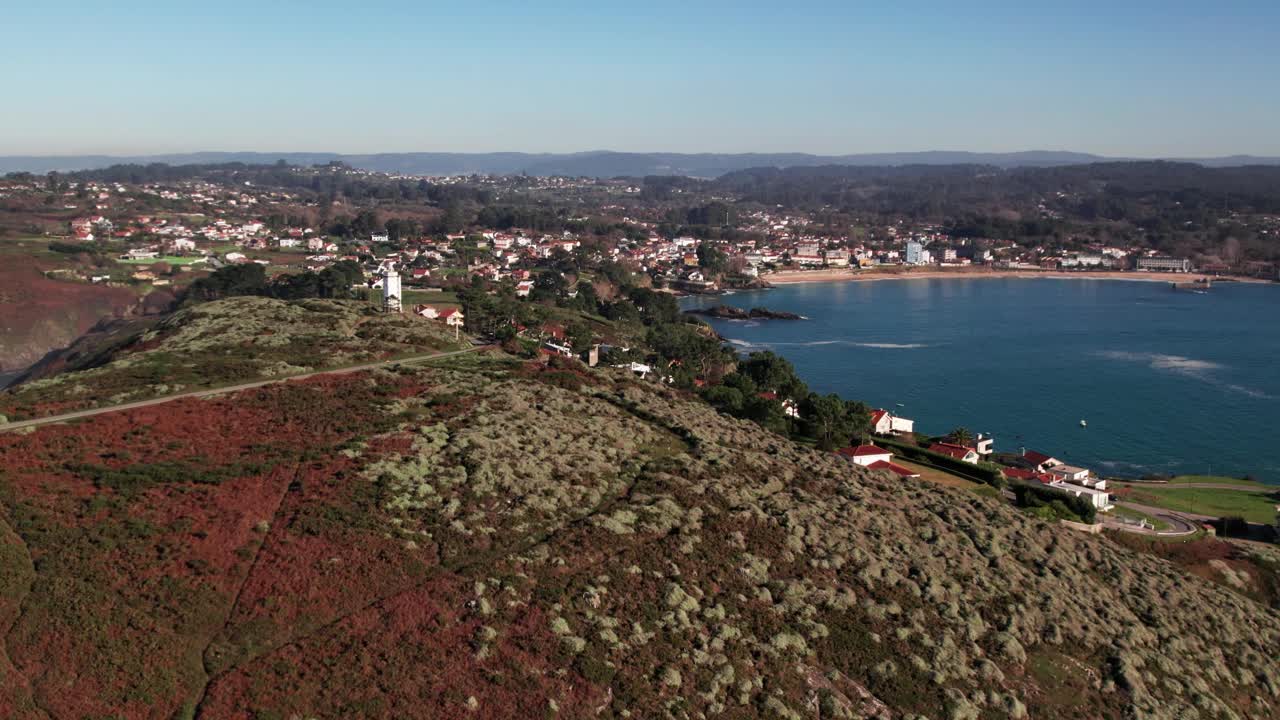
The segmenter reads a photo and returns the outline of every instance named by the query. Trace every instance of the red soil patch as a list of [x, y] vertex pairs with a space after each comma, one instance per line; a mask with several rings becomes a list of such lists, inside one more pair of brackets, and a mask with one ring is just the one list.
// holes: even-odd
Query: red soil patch
[[[105, 414], [77, 424], [46, 426], [32, 434], [0, 434], [0, 516], [25, 541], [37, 571], [6, 648], [15, 670], [6, 672], [0, 699], [0, 717], [23, 717], [25, 686], [56, 717], [170, 718], [196, 695], [204, 679], [201, 659], [207, 645], [221, 632], [242, 585], [263, 596], [284, 589], [301, 597], [294, 611], [280, 614], [283, 623], [367, 605], [369, 595], [360, 591], [408, 575], [407, 551], [378, 534], [337, 524], [329, 531], [267, 546], [261, 565], [253, 565], [272, 517], [304, 517], [302, 510], [346, 509], [349, 464], [336, 447], [367, 431], [381, 431], [388, 421], [378, 404], [394, 396], [398, 387], [372, 388], [363, 376], [347, 374], [264, 388], [232, 398], [177, 401], [127, 412]], [[331, 568], [323, 562], [341, 551], [346, 563]], [[9, 620], [17, 614], [4, 605], [0, 619]]]
[[[315, 635], [236, 669], [211, 684], [201, 717], [251, 720], [261, 714], [377, 718], [525, 718], [545, 716], [553, 699], [564, 717], [586, 717], [605, 702], [607, 690], [590, 684], [572, 671], [557, 675], [558, 638], [548, 632], [548, 618], [532, 607], [522, 608], [504, 624], [485, 658], [477, 657], [475, 637], [486, 619], [469, 609], [469, 584], [460, 578], [442, 577], [350, 616]], [[476, 698], [475, 710], [468, 709], [468, 698]]]

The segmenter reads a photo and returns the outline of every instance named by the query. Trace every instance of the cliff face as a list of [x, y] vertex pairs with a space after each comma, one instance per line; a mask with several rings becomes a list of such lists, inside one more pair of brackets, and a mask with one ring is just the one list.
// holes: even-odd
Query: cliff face
[[1028, 517], [994, 499], [864, 470], [719, 414], [698, 400], [619, 374], [567, 365], [545, 367], [491, 354], [463, 356], [421, 367], [315, 378], [215, 399], [179, 401], [0, 439], [0, 717], [33, 717], [722, 718], [1275, 718], [1280, 711], [1279, 618], [1268, 608], [1101, 537], [1079, 535]]
[[139, 306], [139, 297], [128, 288], [115, 288], [47, 279], [37, 268], [15, 265], [0, 268], [0, 360], [0, 373], [21, 370], [31, 365], [53, 350], [67, 346], [104, 319], [129, 315]]

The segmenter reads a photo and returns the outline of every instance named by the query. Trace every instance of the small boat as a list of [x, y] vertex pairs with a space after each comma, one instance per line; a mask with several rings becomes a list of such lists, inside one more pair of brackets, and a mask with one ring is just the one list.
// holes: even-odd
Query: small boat
[[1087, 421], [1083, 419], [1082, 418], [1078, 424], [1082, 427], [1087, 427]]

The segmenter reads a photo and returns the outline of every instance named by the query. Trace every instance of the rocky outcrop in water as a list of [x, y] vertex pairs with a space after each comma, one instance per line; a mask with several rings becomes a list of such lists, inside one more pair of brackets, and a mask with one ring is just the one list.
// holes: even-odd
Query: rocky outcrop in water
[[722, 319], [735, 320], [762, 319], [791, 320], [799, 320], [804, 318], [798, 314], [782, 311], [775, 311], [761, 307], [748, 310], [726, 305], [719, 305], [709, 308], [688, 310], [687, 313]]

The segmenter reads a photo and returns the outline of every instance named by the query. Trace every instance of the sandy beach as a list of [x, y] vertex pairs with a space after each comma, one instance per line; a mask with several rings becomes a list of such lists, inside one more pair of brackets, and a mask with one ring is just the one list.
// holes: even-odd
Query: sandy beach
[[[775, 285], [824, 282], [941, 279], [1025, 278], [1030, 279], [1083, 279], [1139, 281], [1168, 283], [1175, 282], [1189, 282], [1210, 277], [1195, 273], [1182, 274], [1117, 271], [1076, 271], [996, 270], [985, 268], [958, 268], [946, 270], [863, 270], [835, 269], [804, 271], [783, 271], [760, 275], [761, 280]], [[1254, 278], [1211, 278], [1218, 281], [1267, 283], [1271, 281]]]

